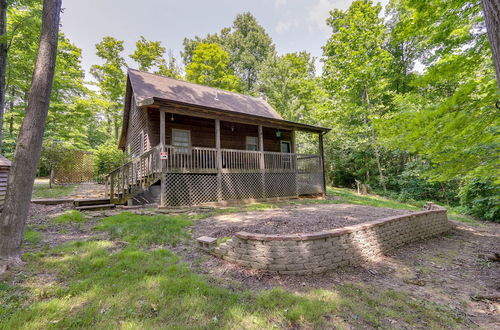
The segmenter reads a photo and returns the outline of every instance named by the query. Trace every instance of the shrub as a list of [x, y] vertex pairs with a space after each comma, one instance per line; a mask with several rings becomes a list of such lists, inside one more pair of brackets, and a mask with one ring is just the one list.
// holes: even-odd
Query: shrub
[[500, 222], [500, 185], [494, 183], [493, 178], [486, 179], [482, 178], [472, 178], [466, 180], [460, 188], [459, 194], [460, 200], [460, 204], [468, 214], [487, 220], [498, 222]]
[[120, 166], [126, 162], [126, 157], [125, 153], [118, 149], [116, 145], [112, 142], [108, 142], [98, 147], [95, 152], [94, 164], [94, 168], [96, 176], [107, 174]]

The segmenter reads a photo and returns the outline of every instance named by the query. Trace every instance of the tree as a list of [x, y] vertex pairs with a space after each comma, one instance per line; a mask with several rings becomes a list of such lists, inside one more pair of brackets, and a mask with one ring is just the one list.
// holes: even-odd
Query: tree
[[262, 66], [259, 75], [259, 89], [263, 91], [268, 101], [285, 119], [295, 121], [309, 121], [314, 117], [314, 113], [323, 101], [325, 96], [315, 75], [315, 67], [314, 60], [308, 52], [300, 52], [298, 53], [291, 53], [280, 56], [272, 56], [265, 61]]
[[218, 44], [202, 44], [204, 43], [198, 45], [193, 54], [192, 60], [186, 67], [186, 79], [196, 83], [232, 91], [238, 90], [239, 84], [239, 79], [233, 73], [232, 69], [229, 65], [229, 55]]
[[3, 123], [5, 104], [5, 82], [7, 63], [7, 48], [8, 50], [7, 41], [7, 0], [0, 0], [0, 152], [2, 152], [3, 132]]
[[119, 130], [121, 123], [121, 111], [123, 104], [123, 97], [125, 90], [126, 76], [124, 70], [126, 66], [125, 61], [121, 54], [124, 50], [123, 46], [123, 42], [109, 36], [104, 38], [101, 42], [96, 45], [97, 52], [97, 56], [104, 60], [103, 65], [93, 65], [90, 71], [96, 80], [102, 97], [110, 101], [110, 107], [103, 109], [108, 125], [108, 134], [114, 133], [114, 138], [118, 141]]
[[270, 56], [275, 53], [275, 48], [271, 38], [265, 31], [263, 27], [259, 25], [256, 19], [251, 13], [247, 12], [237, 16], [233, 23], [231, 32], [227, 38], [227, 48], [230, 55], [231, 61], [235, 73], [244, 83], [243, 90], [247, 93], [251, 93], [256, 91], [256, 86], [261, 64]]
[[42, 147], [42, 139], [49, 106], [57, 53], [59, 24], [61, 9], [61, 0], [44, 0], [43, 4], [42, 25], [38, 53], [35, 65], [26, 113], [19, 136], [13, 163], [10, 174], [8, 188], [3, 211], [0, 217], [0, 271], [5, 271], [8, 266], [20, 263], [21, 247], [25, 224], [28, 214], [34, 181]]
[[160, 41], [148, 41], [142, 35], [139, 41], [136, 42], [136, 50], [130, 57], [139, 64], [139, 70], [146, 71], [150, 71], [154, 68], [154, 73], [161, 75], [178, 79], [181, 77], [179, 67], [177, 66], [175, 58], [170, 51], [168, 55], [168, 60], [165, 59], [166, 49], [162, 46]]
[[275, 55], [275, 48], [271, 38], [259, 24], [253, 15], [247, 12], [236, 16], [232, 26], [224, 28], [219, 33], [209, 34], [204, 38], [197, 36], [192, 39], [185, 38], [183, 43], [184, 49], [181, 54], [186, 68], [192, 60], [194, 52], [198, 45], [202, 43], [211, 43], [216, 44], [229, 53], [230, 64], [235, 74], [243, 82], [242, 91], [248, 94], [256, 94], [258, 78], [262, 63], [271, 56]]
[[414, 75], [410, 92], [393, 97], [394, 111], [386, 114], [376, 122], [377, 130], [385, 145], [392, 149], [404, 150], [419, 155], [433, 164], [427, 174], [431, 179], [443, 182], [447, 180], [460, 179], [468, 176], [479, 177], [489, 177], [498, 165], [498, 144], [497, 139], [499, 120], [497, 114], [493, 108], [498, 91], [494, 77], [494, 68], [488, 60], [491, 54], [487, 45], [487, 38], [483, 26], [479, 1], [455, 0], [451, 1], [435, 0], [424, 3], [414, 0], [400, 0], [410, 12], [400, 23], [416, 27], [402, 34], [402, 38], [419, 40], [415, 47], [420, 48], [418, 59], [427, 65], [426, 71], [420, 75]]
[[[381, 5], [375, 5], [370, 1], [359, 0], [353, 2], [346, 12], [337, 9], [331, 11], [326, 23], [332, 28], [333, 32], [324, 48], [324, 70], [323, 75], [325, 87], [332, 97], [340, 100], [334, 115], [339, 128], [336, 132], [343, 135], [340, 139], [351, 137], [351, 141], [344, 143], [344, 148], [351, 148], [366, 155], [373, 154], [377, 167], [380, 185], [386, 190], [385, 178], [383, 172], [380, 147], [376, 133], [371, 122], [385, 111], [383, 100], [387, 81], [386, 77], [391, 58], [391, 54], [383, 47], [387, 39], [386, 30], [383, 21], [379, 16]], [[369, 169], [365, 169], [364, 174], [369, 176]], [[362, 163], [368, 165], [371, 163], [363, 159]], [[357, 179], [364, 181], [365, 177]]]
[[493, 57], [493, 61], [496, 69], [496, 74], [498, 87], [500, 90], [500, 4], [498, 0], [481, 0], [483, 8], [484, 16], [485, 21]]

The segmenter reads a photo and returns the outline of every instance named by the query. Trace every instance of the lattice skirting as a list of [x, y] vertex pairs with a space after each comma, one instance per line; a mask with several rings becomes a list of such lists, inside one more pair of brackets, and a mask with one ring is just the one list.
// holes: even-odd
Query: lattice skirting
[[323, 180], [322, 173], [298, 173], [297, 178], [298, 194], [301, 195], [323, 193]]
[[217, 174], [188, 173], [167, 173], [165, 176], [165, 186], [166, 188], [164, 205], [173, 206], [194, 205], [212, 202], [216, 202], [219, 200], [231, 200], [254, 199], [295, 196], [303, 194], [322, 193], [322, 178], [321, 173], [295, 174], [296, 173], [266, 173], [263, 175], [260, 173], [221, 173], [221, 191], [218, 192]]
[[225, 200], [252, 199], [257, 199], [264, 198], [263, 194], [262, 183], [262, 175], [259, 173], [222, 173], [222, 199]]
[[217, 174], [193, 174], [169, 173], [165, 175], [166, 182], [165, 205], [172, 206], [195, 205], [210, 202], [217, 202]]
[[295, 196], [297, 195], [296, 182], [296, 173], [265, 173], [265, 198]]

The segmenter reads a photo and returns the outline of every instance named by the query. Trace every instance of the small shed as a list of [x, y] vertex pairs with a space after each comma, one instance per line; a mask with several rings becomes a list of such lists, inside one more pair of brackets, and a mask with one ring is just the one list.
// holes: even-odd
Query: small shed
[[8, 182], [8, 178], [11, 166], [11, 161], [10, 161], [2, 155], [0, 153], [0, 210], [3, 209], [4, 202], [6, 194]]

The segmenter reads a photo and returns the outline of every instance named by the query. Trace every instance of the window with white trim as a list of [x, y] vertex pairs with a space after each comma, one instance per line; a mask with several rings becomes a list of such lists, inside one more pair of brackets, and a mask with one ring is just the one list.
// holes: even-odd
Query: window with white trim
[[258, 138], [253, 136], [246, 136], [246, 150], [256, 151], [259, 149], [258, 146]]
[[191, 137], [190, 130], [176, 129], [172, 129], [172, 144], [175, 148], [175, 152], [178, 153], [189, 153], [191, 146]]

